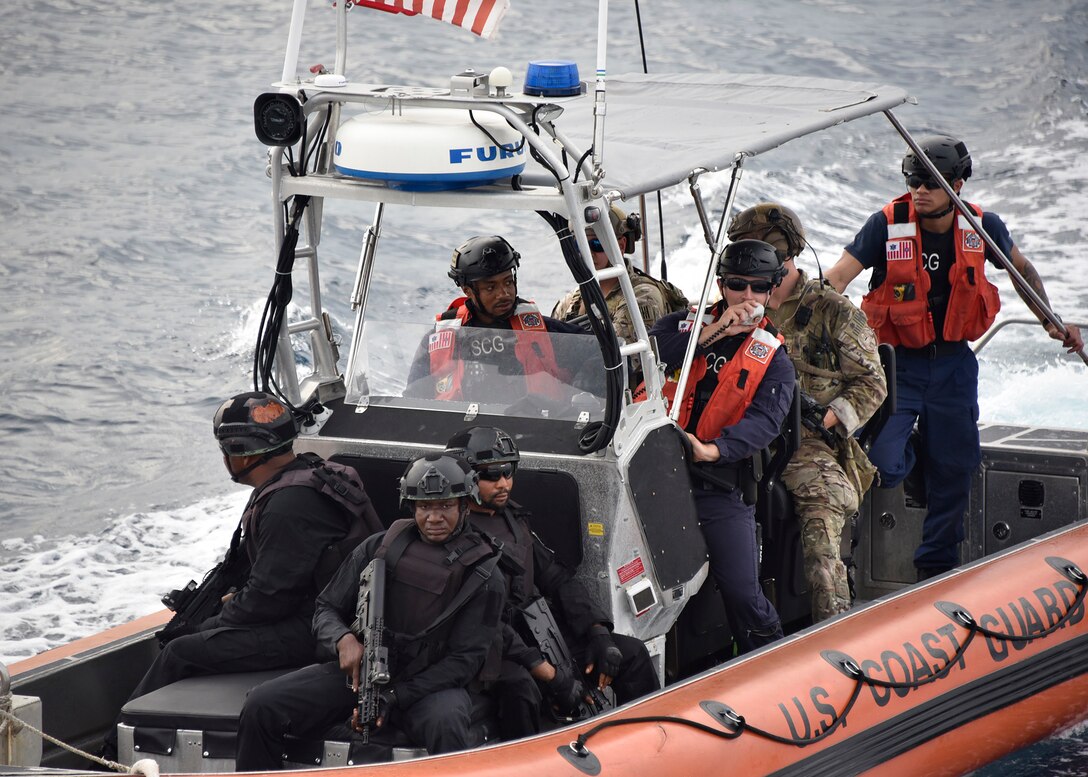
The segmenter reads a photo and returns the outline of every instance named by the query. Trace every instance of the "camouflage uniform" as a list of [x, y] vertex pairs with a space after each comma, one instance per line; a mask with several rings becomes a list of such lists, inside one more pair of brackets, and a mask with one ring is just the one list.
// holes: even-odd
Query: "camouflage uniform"
[[[833, 451], [817, 432], [804, 428], [801, 445], [785, 468], [782, 479], [792, 498], [800, 525], [805, 571], [812, 597], [812, 612], [814, 623], [849, 609], [850, 597], [845, 567], [840, 558], [840, 540], [846, 518], [856, 511], [876, 472], [853, 435], [871, 416], [887, 396], [887, 386], [877, 349], [877, 340], [863, 313], [844, 297], [801, 272], [794, 292], [778, 309], [768, 311], [769, 318], [785, 338], [788, 351], [796, 368], [801, 390], [836, 413], [840, 423], [835, 429], [837, 444]], [[806, 325], [799, 324], [797, 313], [802, 305], [812, 310]]]
[[[688, 303], [678, 288], [638, 270], [625, 260], [640, 315], [648, 331], [657, 320], [672, 312], [687, 308]], [[605, 300], [617, 337], [623, 342], [632, 342], [635, 338], [635, 329], [628, 306], [618, 285], [606, 296]], [[578, 288], [569, 293], [556, 304], [552, 312], [552, 317], [564, 321], [586, 314]], [[641, 378], [641, 368], [637, 356], [631, 360], [633, 373], [631, 386], [637, 385]]]

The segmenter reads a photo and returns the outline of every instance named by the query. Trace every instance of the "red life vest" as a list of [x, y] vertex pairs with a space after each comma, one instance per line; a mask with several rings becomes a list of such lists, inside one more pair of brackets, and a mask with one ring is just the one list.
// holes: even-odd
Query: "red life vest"
[[[519, 331], [514, 348], [514, 356], [522, 366], [528, 392], [557, 398], [557, 380], [563, 380], [542, 315], [533, 302], [521, 301], [508, 319], [513, 330]], [[464, 361], [455, 357], [456, 345], [456, 330], [465, 325], [471, 315], [466, 303], [467, 297], [460, 297], [452, 302], [446, 312], [437, 316], [435, 330], [430, 336], [428, 342], [431, 375], [436, 377], [435, 398], [446, 400], [461, 399]]]
[[[759, 326], [750, 332], [735, 354], [717, 374], [717, 384], [701, 414], [695, 433], [700, 440], [708, 442], [720, 436], [722, 429], [738, 422], [751, 404], [755, 394], [777, 350], [785, 339], [773, 329], [769, 331], [770, 321], [765, 316]], [[708, 368], [705, 359], [695, 359], [690, 372], [681, 409], [677, 421], [681, 428], [686, 428], [694, 405], [696, 387], [706, 374]], [[666, 377], [663, 394], [670, 409], [675, 397], [678, 375]], [[679, 324], [682, 330], [691, 331], [695, 321], [695, 314], [692, 310]], [[720, 317], [720, 311], [713, 319]]]
[[[886, 243], [887, 275], [881, 284], [864, 296], [861, 307], [881, 342], [913, 348], [925, 347], [936, 339], [928, 298], [930, 278], [923, 265], [920, 227], [912, 199], [908, 192], [882, 208], [888, 222], [888, 239]], [[985, 277], [985, 243], [962, 214], [957, 213], [953, 223], [955, 258], [949, 272], [951, 287], [942, 335], [945, 341], [977, 340], [991, 326], [1000, 308], [999, 290]], [[977, 218], [981, 219], [982, 211], [978, 205], [966, 203]], [[913, 285], [913, 299], [904, 291]]]

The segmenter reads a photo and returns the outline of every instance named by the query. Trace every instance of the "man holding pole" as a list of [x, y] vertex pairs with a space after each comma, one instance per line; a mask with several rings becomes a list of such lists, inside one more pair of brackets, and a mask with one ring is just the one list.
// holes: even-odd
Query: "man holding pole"
[[873, 443], [868, 455], [880, 472], [881, 487], [895, 487], [910, 473], [916, 458], [908, 439], [917, 420], [922, 446], [927, 512], [914, 562], [920, 580], [948, 571], [958, 564], [958, 545], [962, 541], [973, 473], [982, 460], [978, 431], [978, 364], [967, 342], [980, 338], [992, 324], [1000, 307], [998, 289], [985, 277], [986, 262], [1009, 272], [1018, 293], [1053, 338], [1084, 358], [1082, 337], [1076, 326], [1064, 325], [1050, 309], [1040, 276], [1014, 243], [1001, 217], [959, 199], [959, 192], [973, 168], [965, 143], [944, 134], [923, 137], [902, 160], [908, 192], [872, 214], [826, 277], [839, 293], [866, 268], [874, 270], [861, 307], [880, 340], [896, 347], [897, 408]]

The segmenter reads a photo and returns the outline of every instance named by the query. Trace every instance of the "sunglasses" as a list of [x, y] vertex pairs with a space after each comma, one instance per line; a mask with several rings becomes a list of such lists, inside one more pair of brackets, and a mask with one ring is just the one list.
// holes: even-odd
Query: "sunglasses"
[[939, 183], [932, 177], [927, 175], [913, 174], [906, 175], [906, 183], [909, 188], [926, 188], [930, 190], [936, 190], [941, 188]]
[[770, 281], [764, 280], [752, 280], [736, 277], [730, 277], [723, 279], [724, 285], [729, 289], [736, 292], [742, 292], [750, 287], [754, 293], [766, 293], [771, 292], [774, 287]]
[[516, 464], [511, 462], [496, 464], [476, 469], [480, 479], [491, 482], [496, 482], [504, 478], [511, 479], [516, 471]]
[[591, 252], [603, 252], [604, 250], [603, 246], [600, 240], [595, 238], [588, 239], [588, 244]]

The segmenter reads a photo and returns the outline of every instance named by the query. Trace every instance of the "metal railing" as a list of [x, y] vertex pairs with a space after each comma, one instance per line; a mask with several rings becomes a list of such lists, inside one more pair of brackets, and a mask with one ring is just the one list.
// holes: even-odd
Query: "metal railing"
[[[988, 330], [986, 334], [975, 343], [972, 347], [973, 352], [977, 355], [1001, 330], [1010, 325], [1029, 325], [1041, 328], [1041, 324], [1036, 318], [1010, 318], [998, 322]], [[1075, 321], [1069, 323], [1081, 329], [1088, 328], [1088, 322]]]

